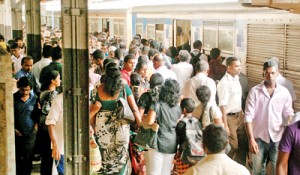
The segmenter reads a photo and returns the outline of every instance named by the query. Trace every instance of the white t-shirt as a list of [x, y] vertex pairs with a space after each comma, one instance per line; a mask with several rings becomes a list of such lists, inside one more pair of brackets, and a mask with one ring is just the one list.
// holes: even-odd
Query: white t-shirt
[[171, 66], [171, 70], [176, 74], [178, 83], [180, 84], [180, 86], [181, 92], [186, 81], [190, 78], [191, 78], [193, 71], [193, 66], [190, 64], [186, 62], [180, 62], [176, 64], [174, 64]]
[[156, 73], [157, 73], [161, 74], [165, 82], [166, 79], [170, 79], [177, 80], [176, 74], [171, 70], [169, 69], [165, 66], [163, 66], [159, 67], [157, 70], [156, 68]]
[[[211, 115], [212, 119], [217, 119], [222, 117], [222, 114], [220, 109], [215, 103], [213, 106], [213, 104], [209, 102], [207, 105], [206, 110], [207, 108], [208, 114], [209, 115]], [[203, 108], [203, 104], [201, 103], [197, 106], [196, 106], [192, 114], [192, 116], [196, 117], [196, 118], [200, 119], [200, 117], [202, 114]], [[202, 123], [202, 127], [204, 128], [210, 124], [211, 124], [210, 119], [209, 117], [208, 119], [202, 118], [202, 121], [199, 121]]]
[[62, 93], [58, 95], [57, 96], [53, 101], [52, 101], [50, 110], [48, 115], [46, 118], [46, 122], [45, 120], [46, 125], [50, 125], [53, 124], [54, 126], [54, 133], [58, 149], [61, 154], [64, 154], [64, 138], [63, 119], [63, 95]]

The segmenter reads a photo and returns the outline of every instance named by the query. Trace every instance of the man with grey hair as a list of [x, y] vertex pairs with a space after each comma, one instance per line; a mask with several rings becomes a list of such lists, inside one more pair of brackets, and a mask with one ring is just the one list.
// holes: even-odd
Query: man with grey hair
[[195, 76], [187, 80], [185, 84], [183, 89], [182, 94], [185, 98], [190, 98], [194, 100], [195, 101], [195, 105], [197, 106], [201, 103], [198, 99], [196, 95], [196, 89], [201, 86], [206, 85], [204, 86], [208, 86], [211, 91], [211, 96], [209, 101], [213, 104], [216, 104], [215, 98], [216, 96], [216, 85], [213, 79], [212, 79], [208, 77], [209, 67], [208, 62], [204, 60], [200, 60], [202, 61], [197, 62], [196, 67], [195, 65], [196, 74]]
[[293, 116], [294, 112], [292, 106], [292, 98], [288, 90], [284, 87], [277, 83], [276, 79], [279, 73], [277, 60], [269, 59], [263, 64], [263, 75], [265, 79], [261, 84], [257, 85], [251, 89], [246, 100], [245, 119], [249, 143], [249, 150], [252, 154], [253, 171], [252, 174], [255, 175], [265, 174], [266, 164], [268, 158], [270, 160], [272, 168], [272, 174], [275, 174], [277, 157], [278, 155], [278, 144], [284, 130], [284, 121]]
[[191, 64], [187, 63], [187, 59], [188, 61], [189, 57], [191, 57], [188, 51], [186, 50], [181, 50], [179, 53], [179, 58], [180, 62], [171, 66], [171, 71], [172, 69], [175, 73], [177, 77], [177, 81], [179, 82], [181, 91], [183, 90], [184, 83], [190, 78], [191, 78], [193, 72], [193, 68]]

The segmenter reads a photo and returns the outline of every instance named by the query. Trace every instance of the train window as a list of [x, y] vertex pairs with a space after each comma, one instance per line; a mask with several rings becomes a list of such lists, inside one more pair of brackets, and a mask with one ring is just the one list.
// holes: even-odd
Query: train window
[[203, 41], [204, 47], [205, 49], [209, 49], [217, 47], [217, 33], [218, 33], [217, 29], [208, 28], [204, 28]]
[[191, 26], [191, 21], [187, 20], [176, 20], [176, 28], [173, 30], [176, 31], [176, 46], [180, 46], [184, 44], [189, 42], [190, 38]]
[[156, 24], [155, 27], [155, 39], [160, 42], [163, 43], [164, 37], [163, 39], [164, 29], [164, 24]]
[[124, 38], [124, 19], [114, 19], [113, 25], [114, 29], [113, 28], [114, 34], [114, 36], [117, 38]]
[[225, 52], [233, 52], [233, 30], [227, 29], [219, 29], [218, 37], [219, 41], [218, 43], [219, 47], [219, 49]]
[[143, 24], [139, 23], [137, 24], [136, 25], [136, 34], [140, 34], [142, 37], [143, 38], [144, 37], [143, 32]]
[[155, 39], [155, 24], [147, 24], [147, 38], [150, 39]]
[[216, 47], [223, 51], [222, 52], [231, 54], [232, 52], [233, 54], [233, 45], [234, 41], [233, 37], [234, 31], [234, 23], [229, 21], [204, 21], [203, 36], [203, 43], [204, 49], [208, 51]]

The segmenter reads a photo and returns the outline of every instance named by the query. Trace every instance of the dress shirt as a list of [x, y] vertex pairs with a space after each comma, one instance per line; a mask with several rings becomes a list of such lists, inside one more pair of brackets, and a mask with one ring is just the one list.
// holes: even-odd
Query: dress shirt
[[169, 69], [165, 66], [163, 66], [159, 67], [157, 70], [156, 68], [156, 73], [157, 73], [161, 74], [165, 82], [166, 79], [170, 79], [177, 80], [176, 74], [171, 70]]
[[52, 100], [51, 107], [49, 113], [46, 118], [45, 124], [48, 125], [54, 124], [54, 133], [58, 149], [61, 154], [64, 154], [64, 138], [63, 119], [63, 95], [62, 93], [58, 95], [57, 96], [53, 101]]
[[189, 169], [188, 170], [184, 175], [250, 175], [250, 173], [247, 169], [247, 168], [239, 164], [227, 156], [226, 154], [219, 153], [217, 154], [209, 154], [201, 161]]
[[171, 70], [176, 73], [178, 84], [179, 82], [180, 86], [181, 92], [186, 81], [190, 78], [191, 78], [193, 71], [193, 66], [190, 64], [186, 62], [180, 62], [176, 64], [174, 64], [172, 65]]
[[242, 90], [242, 88], [239, 81], [239, 76], [237, 75], [234, 77], [232, 77], [227, 71], [220, 81], [217, 86], [217, 89], [219, 101], [219, 106], [226, 106], [226, 113], [233, 113], [240, 112], [241, 110]]
[[52, 62], [51, 59], [47, 58], [42, 58], [42, 59], [34, 64], [32, 68], [32, 73], [34, 76], [39, 89], [41, 88], [41, 85], [39, 81], [40, 77], [41, 70], [45, 67], [47, 66]]
[[293, 115], [294, 113], [292, 106], [292, 99], [287, 89], [281, 85], [277, 84], [272, 96], [271, 98], [263, 81], [262, 83], [252, 88], [249, 93], [247, 99], [246, 103], [245, 116], [245, 122], [252, 122], [253, 130], [253, 134], [254, 138], [258, 138], [262, 139], [265, 143], [270, 143], [270, 139], [274, 142], [279, 142], [282, 134], [284, 130], [284, 126], [283, 124], [287, 117]]
[[276, 79], [276, 82], [281, 85], [287, 88], [290, 93], [291, 97], [292, 95], [292, 100], [294, 101], [296, 100], [296, 96], [295, 91], [293, 85], [293, 83], [289, 80], [284, 77], [283, 77], [280, 73]]
[[200, 104], [200, 102], [197, 97], [196, 94], [196, 89], [200, 86], [204, 86], [202, 85], [208, 86], [211, 91], [211, 96], [209, 102], [213, 104], [216, 104], [215, 98], [216, 96], [216, 85], [213, 79], [209, 78], [205, 73], [200, 73], [202, 72], [198, 73], [193, 77], [186, 81], [186, 82], [183, 89], [182, 94], [185, 98], [190, 98], [194, 100], [196, 106]]

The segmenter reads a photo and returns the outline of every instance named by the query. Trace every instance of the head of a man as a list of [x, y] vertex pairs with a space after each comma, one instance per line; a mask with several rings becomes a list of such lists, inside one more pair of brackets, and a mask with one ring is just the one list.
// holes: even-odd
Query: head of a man
[[181, 50], [179, 53], [179, 58], [181, 62], [185, 62], [191, 57], [188, 51], [186, 50]]
[[210, 52], [210, 56], [212, 60], [219, 60], [221, 57], [221, 50], [218, 48], [212, 48]]
[[196, 73], [203, 73], [208, 74], [209, 70], [209, 66], [208, 62], [204, 60], [201, 60], [197, 62], [195, 66], [195, 69]]
[[164, 59], [162, 54], [155, 54], [153, 57], [153, 66], [156, 70], [157, 69], [162, 66], [164, 65]]
[[102, 51], [98, 49], [96, 49], [92, 54], [92, 63], [98, 65], [96, 66], [100, 66], [103, 62], [106, 57], [103, 51]]
[[25, 56], [27, 57], [23, 57], [21, 61], [21, 65], [23, 70], [28, 73], [32, 71], [33, 62], [33, 58], [30, 56]]
[[133, 71], [134, 69], [136, 59], [135, 59], [134, 55], [130, 54], [129, 54], [125, 56], [124, 60], [124, 64], [123, 68], [128, 71]]
[[18, 91], [21, 96], [21, 97], [25, 97], [30, 95], [30, 92], [32, 88], [32, 86], [28, 77], [24, 76], [25, 77], [21, 77], [18, 81], [17, 84], [17, 88], [19, 89]]
[[15, 43], [11, 45], [10, 50], [11, 54], [15, 56], [17, 58], [19, 58], [21, 53], [20, 52], [20, 48], [17, 43]]
[[228, 135], [226, 131], [222, 126], [214, 124], [211, 124], [207, 126], [203, 132], [203, 145], [207, 154], [213, 154], [220, 153], [225, 150], [226, 147], [228, 143]]
[[230, 75], [235, 76], [240, 74], [241, 68], [241, 63], [239, 59], [235, 57], [228, 57], [226, 60], [227, 71]]
[[265, 82], [269, 84], [277, 82], [276, 81], [276, 79], [279, 73], [279, 69], [278, 62], [274, 59], [268, 59], [263, 65], [263, 75], [265, 79]]
[[57, 62], [55, 61], [60, 61], [62, 58], [62, 48], [61, 50], [60, 46], [55, 46], [57, 47], [53, 47], [51, 51], [51, 53], [52, 61]]

